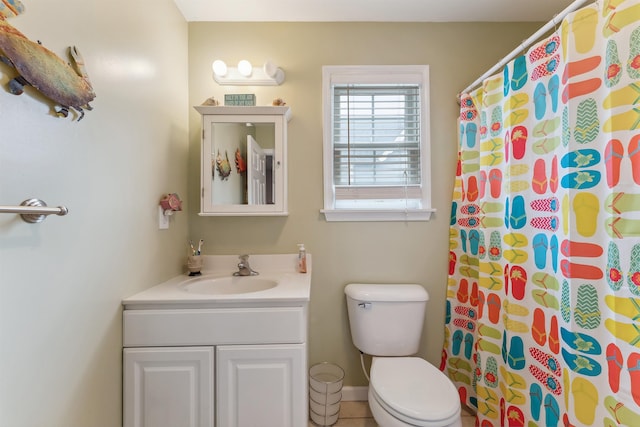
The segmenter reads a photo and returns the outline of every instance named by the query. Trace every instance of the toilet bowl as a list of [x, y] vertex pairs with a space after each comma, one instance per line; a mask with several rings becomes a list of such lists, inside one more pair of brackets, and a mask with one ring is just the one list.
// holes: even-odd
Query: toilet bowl
[[428, 293], [422, 286], [415, 284], [348, 284], [345, 289], [350, 327], [353, 342], [362, 354], [372, 355], [368, 401], [374, 418], [380, 427], [461, 427], [461, 405], [456, 388], [446, 375], [425, 360], [414, 356], [419, 348]]
[[423, 359], [415, 357], [373, 357], [368, 396], [369, 405], [373, 415], [380, 427], [461, 427], [461, 408], [457, 391], [449, 379], [435, 367]]

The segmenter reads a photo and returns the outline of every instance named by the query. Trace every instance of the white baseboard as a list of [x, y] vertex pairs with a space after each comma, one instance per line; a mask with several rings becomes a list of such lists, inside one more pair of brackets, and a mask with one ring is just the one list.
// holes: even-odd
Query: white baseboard
[[342, 389], [342, 401], [367, 401], [368, 391], [368, 386], [344, 386]]

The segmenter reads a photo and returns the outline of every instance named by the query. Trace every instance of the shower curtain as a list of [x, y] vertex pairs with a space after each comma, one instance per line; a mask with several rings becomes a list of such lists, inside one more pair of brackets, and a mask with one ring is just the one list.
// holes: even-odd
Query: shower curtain
[[567, 15], [553, 34], [505, 66], [503, 73], [485, 80], [481, 89], [462, 95], [459, 123], [459, 154], [451, 216], [446, 330], [441, 369], [447, 373], [458, 389], [462, 403], [477, 411], [478, 426], [640, 426], [640, 0], [603, 0]]

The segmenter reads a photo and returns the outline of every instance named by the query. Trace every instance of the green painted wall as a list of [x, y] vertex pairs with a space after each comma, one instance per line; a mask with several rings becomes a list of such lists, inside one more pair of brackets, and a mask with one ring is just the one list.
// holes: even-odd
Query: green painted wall
[[[455, 94], [473, 81], [541, 26], [534, 23], [344, 23], [189, 23], [189, 98], [193, 106], [212, 96], [222, 100], [225, 93], [256, 93], [258, 105], [270, 105], [273, 98], [282, 97], [292, 109], [293, 117], [289, 125], [289, 216], [285, 218], [227, 218], [198, 216], [200, 117], [194, 109], [190, 113], [189, 224], [191, 239], [205, 238], [207, 254], [270, 253], [296, 252], [296, 243], [303, 242], [314, 258], [309, 333], [309, 362], [330, 361], [346, 368], [345, 385], [365, 385], [357, 351], [351, 343], [343, 291], [345, 285], [352, 282], [420, 283], [430, 292], [421, 356], [438, 365], [443, 341], [448, 259], [448, 239], [449, 217], [457, 154], [456, 119], [459, 112]], [[320, 212], [323, 203], [321, 66], [349, 64], [429, 64], [431, 80], [431, 120], [433, 205], [438, 211], [430, 222], [328, 223]], [[280, 87], [221, 87], [212, 80], [212, 60], [221, 59], [234, 66], [241, 58], [260, 65], [269, 57], [286, 71], [286, 81]]]

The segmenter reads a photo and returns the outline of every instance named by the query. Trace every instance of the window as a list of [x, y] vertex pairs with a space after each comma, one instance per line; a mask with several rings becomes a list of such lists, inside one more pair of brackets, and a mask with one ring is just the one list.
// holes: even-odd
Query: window
[[327, 221], [399, 221], [428, 220], [433, 210], [430, 205], [429, 90], [428, 66], [324, 66], [323, 71], [324, 141], [324, 213]]

